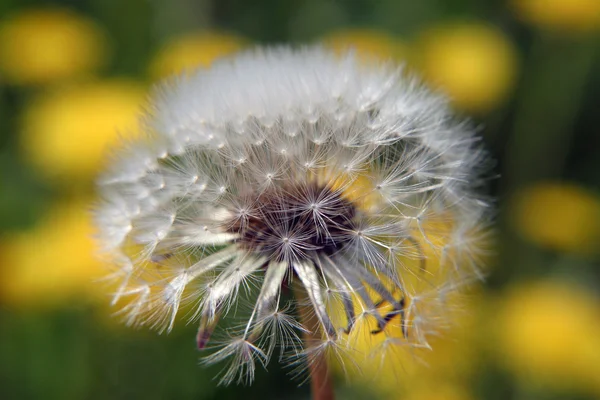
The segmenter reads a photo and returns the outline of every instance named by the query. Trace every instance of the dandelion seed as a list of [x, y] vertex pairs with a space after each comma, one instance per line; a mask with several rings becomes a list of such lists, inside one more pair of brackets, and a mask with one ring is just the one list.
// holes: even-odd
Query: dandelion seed
[[[247, 52], [203, 70], [173, 80], [157, 92], [142, 125], [148, 137], [128, 144], [99, 183], [103, 199], [95, 211], [100, 241], [117, 268], [118, 289], [115, 299], [129, 323], [171, 331], [183, 309], [200, 324], [196, 344], [201, 349], [213, 347], [216, 337], [226, 337], [220, 350], [204, 359], [209, 363], [230, 360], [220, 382], [252, 382], [257, 364], [266, 365], [272, 355], [279, 352], [279, 361], [304, 368], [321, 363], [326, 352], [339, 356], [350, 349], [356, 324], [373, 321], [369, 335], [384, 335], [386, 346], [427, 347], [428, 335], [443, 329], [446, 297], [477, 276], [481, 251], [473, 237], [483, 236], [488, 203], [475, 194], [486, 160], [471, 129], [453, 116], [445, 101], [390, 65], [365, 64], [350, 53], [340, 58], [318, 47], [299, 50], [282, 48]], [[222, 319], [233, 314], [244, 320], [241, 326], [219, 334]], [[430, 262], [433, 257], [445, 259], [434, 268]], [[335, 302], [340, 304], [341, 316], [332, 310]], [[293, 286], [295, 299], [283, 288]], [[301, 316], [309, 310], [311, 323]]]

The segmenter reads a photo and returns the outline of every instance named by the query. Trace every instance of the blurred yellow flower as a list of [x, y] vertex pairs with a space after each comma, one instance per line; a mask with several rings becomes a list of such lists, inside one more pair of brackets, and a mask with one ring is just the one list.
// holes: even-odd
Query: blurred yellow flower
[[[429, 337], [428, 342], [429, 347], [416, 348], [409, 345], [411, 335], [417, 334], [409, 329], [408, 340], [404, 339], [401, 324], [390, 324], [383, 333], [371, 334], [377, 327], [377, 321], [372, 317], [358, 317], [349, 335], [347, 344], [351, 350], [348, 355], [342, 356], [344, 361], [352, 360], [348, 365], [357, 364], [357, 371], [349, 367], [346, 372], [351, 375], [353, 380], [365, 385], [376, 387], [379, 395], [392, 399], [471, 399], [470, 394], [461, 386], [467, 382], [475, 371], [480, 343], [481, 310], [485, 308], [486, 303], [479, 290], [474, 286], [464, 289], [461, 293], [445, 296], [444, 305], [445, 315], [440, 316], [437, 322], [439, 331]], [[430, 300], [427, 296], [427, 289], [437, 293], [436, 285], [444, 285], [439, 280], [438, 269], [450, 267], [444, 265], [440, 254], [435, 253], [432, 247], [421, 237], [419, 246], [428, 262], [422, 276], [405, 273], [402, 278], [405, 285], [422, 294], [419, 299], [425, 308], [421, 312], [425, 314], [428, 301], [435, 302], [435, 293]], [[446, 235], [451, 226], [447, 223], [430, 223], [425, 229], [429, 241], [438, 245], [446, 240]], [[332, 314], [338, 318], [345, 318], [342, 305], [334, 302], [330, 305]], [[408, 270], [417, 271], [419, 259], [404, 259], [401, 264]], [[339, 372], [343, 363], [332, 360]], [[387, 310], [388, 305], [381, 305], [382, 311], [391, 311], [391, 307]], [[432, 390], [431, 385], [434, 381], [441, 384]], [[361, 316], [362, 310], [357, 307], [354, 312]], [[408, 309], [412, 301], [408, 300]], [[409, 264], [415, 264], [413, 269]]]
[[[450, 387], [467, 383], [473, 375], [477, 364], [479, 333], [477, 317], [478, 313], [475, 306], [457, 298], [450, 298], [446, 318], [452, 321], [452, 326], [447, 328], [440, 336], [436, 336], [429, 340], [430, 348], [411, 348], [400, 343], [392, 344], [385, 339], [389, 337], [402, 338], [402, 333], [397, 326], [380, 334], [372, 334], [371, 330], [376, 329], [376, 322], [372, 320], [359, 320], [347, 340], [353, 351], [343, 359], [351, 366], [346, 370], [355, 382], [377, 388], [377, 393], [385, 398], [413, 399], [463, 399], [469, 396], [453, 396], [443, 391], [437, 392], [437, 397], [428, 389], [432, 382], [446, 382]], [[358, 368], [353, 369], [348, 360], [352, 360]], [[341, 373], [340, 364], [334, 364]]]
[[29, 231], [20, 232], [4, 238], [0, 243], [0, 297], [6, 303], [16, 306], [38, 306], [42, 307], [63, 304], [74, 297], [85, 297], [89, 299], [104, 292], [105, 288], [93, 281], [106, 272], [105, 268], [95, 257], [95, 250], [92, 238], [93, 231], [90, 219], [89, 202], [82, 200], [78, 200], [56, 205], [40, 223]]
[[517, 69], [517, 53], [511, 41], [498, 29], [490, 25], [472, 22], [473, 23], [453, 23], [430, 28], [422, 34], [419, 43], [419, 52], [420, 66], [425, 78], [435, 87], [444, 90], [458, 108], [471, 112], [486, 112], [501, 104], [509, 95], [515, 81]]
[[67, 183], [72, 184], [71, 179], [86, 180], [96, 174], [105, 159], [105, 151], [108, 146], [118, 141], [120, 136], [136, 135], [138, 114], [145, 98], [144, 88], [136, 82], [115, 79], [90, 83], [54, 90], [42, 95], [31, 103], [25, 112], [21, 135], [21, 146], [26, 158], [40, 170], [46, 177], [63, 179]]
[[430, 380], [428, 383], [412, 391], [406, 396], [399, 396], [394, 399], [401, 400], [473, 400], [474, 398], [472, 394], [465, 388], [460, 385], [450, 383], [446, 383], [437, 381], [433, 385]]
[[0, 79], [13, 84], [41, 84], [64, 79], [96, 70], [106, 61], [107, 53], [106, 39], [102, 31], [91, 21], [70, 11], [59, 9], [36, 9], [22, 12], [0, 22]]
[[228, 33], [206, 32], [197, 32], [187, 34], [173, 39], [168, 42], [161, 48], [153, 59], [150, 64], [150, 74], [153, 79], [160, 79], [171, 75], [180, 73], [200, 67], [209, 67], [215, 60], [241, 50], [246, 45], [247, 41], [241, 37]]
[[562, 251], [583, 254], [597, 254], [599, 250], [598, 243], [600, 243], [600, 197], [581, 187], [567, 183], [549, 182], [536, 184], [525, 189], [517, 194], [512, 206], [513, 223], [518, 232], [527, 239], [539, 245]]
[[406, 61], [409, 56], [409, 51], [408, 46], [399, 39], [382, 31], [366, 29], [350, 29], [333, 32], [325, 36], [322, 40], [324, 45], [338, 53], [343, 53], [353, 48], [363, 59], [372, 60], [370, 59], [385, 61], [389, 60], [402, 61]]
[[597, 376], [600, 369], [600, 300], [576, 285], [550, 281], [519, 285], [511, 289], [500, 300], [499, 309], [493, 321], [493, 331], [499, 340], [491, 342], [503, 362], [514, 371], [518, 378], [523, 380], [524, 384], [543, 384], [554, 388], [591, 390], [600, 393], [600, 381]]
[[600, 1], [596, 0], [511, 0], [511, 4], [517, 14], [522, 20], [545, 29], [554, 29], [566, 32], [585, 32], [600, 29]]

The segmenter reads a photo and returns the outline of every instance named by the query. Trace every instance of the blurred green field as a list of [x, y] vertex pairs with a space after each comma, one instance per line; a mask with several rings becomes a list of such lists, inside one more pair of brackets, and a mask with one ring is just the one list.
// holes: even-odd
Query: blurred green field
[[493, 254], [489, 257], [487, 281], [472, 292], [457, 327], [440, 339], [423, 364], [391, 354], [395, 371], [376, 372], [368, 365], [363, 376], [337, 377], [339, 399], [467, 400], [600, 399], [600, 57], [600, 0], [296, 0], [174, 0], [167, 2], [144, 0], [0, 0], [0, 399], [307, 399], [310, 394], [307, 385], [299, 387], [277, 363], [258, 373], [253, 387], [218, 387], [213, 378], [220, 368], [200, 366], [194, 340], [196, 327], [182, 324], [168, 335], [128, 328], [113, 317], [106, 288], [97, 282], [105, 268], [96, 256], [89, 210], [94, 198], [94, 178], [106, 163], [105, 149], [123, 137], [137, 136], [136, 119], [152, 85], [169, 75], [212, 64], [215, 59], [255, 45], [321, 43], [337, 52], [352, 46], [362, 56], [397, 62], [449, 96], [459, 115], [471, 116], [496, 164], [488, 189], [498, 208]]

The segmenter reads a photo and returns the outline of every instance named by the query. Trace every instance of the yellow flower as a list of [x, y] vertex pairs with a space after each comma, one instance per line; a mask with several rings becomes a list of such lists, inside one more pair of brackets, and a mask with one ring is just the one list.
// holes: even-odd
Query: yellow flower
[[157, 79], [164, 78], [168, 76], [201, 67], [209, 67], [215, 60], [236, 52], [242, 49], [246, 44], [246, 40], [238, 36], [232, 34], [212, 32], [197, 32], [187, 34], [173, 39], [160, 49], [150, 64], [150, 74], [152, 78]]
[[[347, 368], [347, 372], [351, 374], [353, 380], [361, 384], [376, 388], [376, 393], [384, 398], [413, 399], [470, 399], [466, 391], [453, 389], [470, 381], [476, 369], [481, 331], [478, 307], [482, 304], [481, 297], [477, 295], [467, 301], [454, 297], [448, 299], [447, 318], [453, 324], [442, 333], [429, 341], [430, 348], [416, 348], [404, 347], [400, 344], [386, 344], [386, 336], [402, 338], [402, 331], [396, 326], [383, 333], [372, 335], [371, 331], [376, 328], [376, 321], [359, 319], [348, 338], [348, 344], [354, 350], [344, 360], [351, 360], [357, 365], [357, 369]], [[434, 393], [430, 389], [431, 382], [446, 383], [448, 391], [435, 387], [440, 390]], [[340, 363], [334, 366], [341, 372]]]
[[3, 21], [0, 25], [0, 79], [13, 84], [41, 84], [72, 77], [97, 70], [106, 61], [107, 49], [105, 37], [102, 31], [91, 21], [70, 11], [59, 9], [38, 9], [17, 14]]
[[412, 391], [406, 396], [399, 396], [394, 399], [401, 400], [473, 400], [474, 398], [472, 394], [465, 388], [460, 385], [449, 383], [447, 383], [436, 381], [434, 385], [430, 380], [428, 383]]
[[106, 157], [105, 151], [108, 146], [118, 141], [120, 136], [135, 135], [138, 115], [145, 96], [143, 87], [134, 82], [123, 80], [110, 80], [57, 89], [42, 95], [31, 103], [25, 113], [21, 135], [21, 146], [26, 158], [37, 167], [41, 173], [48, 177], [64, 179], [65, 183], [72, 184], [72, 179], [80, 181], [92, 177], [100, 168]]
[[419, 43], [420, 65], [425, 78], [435, 87], [439, 87], [447, 93], [457, 107], [470, 112], [486, 112], [501, 104], [509, 95], [514, 84], [517, 67], [517, 56], [515, 48], [507, 37], [499, 30], [487, 24], [473, 23], [455, 23], [431, 28], [424, 32]]
[[[470, 399], [469, 393], [459, 388], [468, 381], [474, 372], [480, 340], [480, 308], [485, 307], [485, 302], [479, 291], [473, 286], [460, 294], [446, 295], [443, 306], [445, 313], [437, 320], [440, 335], [433, 334], [428, 341], [429, 347], [416, 348], [406, 345], [400, 324], [390, 324], [383, 333], [372, 334], [377, 328], [377, 321], [372, 317], [360, 317], [362, 310], [357, 307], [354, 312], [358, 317], [346, 343], [351, 350], [343, 361], [351, 360], [358, 365], [358, 373], [350, 367], [347, 371], [355, 381], [377, 388], [378, 394], [386, 398], [411, 399]], [[404, 285], [424, 294], [419, 300], [423, 308], [420, 312], [426, 316], [428, 307], [436, 308], [441, 305], [435, 303], [435, 294], [429, 300], [426, 287], [430, 290], [438, 285], [443, 286], [443, 282], [439, 282], [439, 269], [452, 267], [444, 264], [441, 256], [421, 238], [418, 244], [428, 262], [421, 276], [406, 273], [402, 275]], [[437, 246], [444, 242], [451, 225], [447, 222], [429, 223], [425, 228], [427, 239]], [[404, 259], [400, 262], [406, 270], [418, 271], [418, 259]], [[338, 318], [345, 318], [341, 304], [331, 303], [331, 313]], [[448, 384], [439, 386], [437, 393], [430, 390], [432, 381]], [[391, 311], [391, 307], [385, 304], [380, 306], [381, 312]], [[408, 327], [408, 337], [419, 334]], [[343, 363], [331, 360], [339, 371]], [[407, 309], [411, 308], [411, 300], [408, 300]], [[399, 338], [396, 342], [389, 338]], [[474, 234], [470, 239], [477, 240]], [[439, 294], [437, 288], [432, 290]]]
[[517, 14], [522, 20], [545, 29], [553, 29], [568, 32], [586, 32], [600, 29], [600, 1], [596, 0], [511, 0], [512, 6]]
[[523, 380], [524, 384], [543, 384], [555, 388], [592, 390], [600, 394], [600, 381], [597, 376], [600, 369], [600, 306], [599, 299], [586, 292], [584, 288], [575, 285], [549, 281], [521, 285], [511, 289], [500, 299], [500, 307], [494, 318], [493, 329], [497, 336], [499, 342], [491, 342], [503, 362], [514, 371], [518, 378]]
[[331, 33], [325, 36], [322, 40], [323, 44], [340, 54], [353, 48], [362, 57], [367, 60], [372, 59], [386, 61], [388, 60], [405, 61], [409, 54], [408, 46], [398, 39], [384, 32], [375, 30], [363, 29], [349, 29]]
[[550, 182], [546, 183], [540, 183], [525, 189], [517, 195], [513, 204], [512, 214], [514, 226], [522, 236], [539, 245], [563, 251], [584, 254], [597, 254], [600, 240], [600, 197], [580, 187], [565, 183]]
[[73, 298], [88, 298], [100, 295], [106, 289], [94, 281], [105, 272], [105, 267], [94, 257], [95, 249], [92, 238], [93, 233], [90, 219], [89, 202], [77, 200], [55, 206], [39, 224], [32, 229], [6, 237], [0, 244], [1, 267], [0, 272], [0, 296], [5, 302], [14, 306], [52, 306], [61, 304]]

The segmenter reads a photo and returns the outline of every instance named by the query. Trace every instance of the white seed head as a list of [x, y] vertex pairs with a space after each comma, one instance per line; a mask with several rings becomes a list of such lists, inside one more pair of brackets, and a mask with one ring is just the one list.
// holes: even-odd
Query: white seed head
[[[215, 64], [211, 69], [173, 79], [157, 91], [142, 124], [147, 137], [126, 144], [99, 182], [102, 198], [95, 213], [102, 248], [116, 266], [118, 289], [113, 297], [129, 323], [170, 331], [184, 308], [200, 325], [196, 343], [200, 349], [213, 342], [219, 320], [235, 311], [238, 318], [250, 304], [240, 330], [229, 329], [223, 348], [205, 359], [209, 362], [231, 359], [221, 383], [252, 381], [256, 364], [265, 365], [273, 353], [285, 362], [311, 361], [321, 349], [349, 349], [353, 330], [367, 318], [374, 323], [370, 335], [385, 335], [400, 346], [427, 347], [428, 337], [445, 326], [446, 298], [479, 274], [479, 238], [484, 235], [488, 203], [475, 193], [486, 159], [469, 125], [454, 118], [444, 98], [432, 93], [394, 66], [361, 63], [352, 53], [340, 58], [318, 47], [299, 50], [278, 48], [250, 51]], [[317, 318], [323, 342], [311, 347], [299, 339], [309, 329], [294, 313], [294, 300], [286, 287], [299, 286]]]

